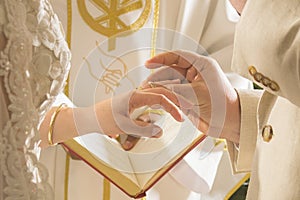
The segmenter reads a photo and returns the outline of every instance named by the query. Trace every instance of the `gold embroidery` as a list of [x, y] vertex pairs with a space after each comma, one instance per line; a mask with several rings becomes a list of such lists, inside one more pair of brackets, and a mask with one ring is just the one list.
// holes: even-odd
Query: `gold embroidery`
[[[108, 51], [115, 49], [115, 42], [117, 35], [121, 37], [120, 33], [123, 33], [122, 36], [127, 35], [139, 29], [144, 25], [148, 18], [150, 13], [151, 7], [151, 0], [112, 0], [108, 1], [102, 0], [92, 0], [88, 1], [84, 0], [77, 0], [79, 10], [80, 14], [89, 27], [95, 31], [109, 38], [108, 44]], [[137, 10], [141, 10], [139, 15], [135, 21], [131, 22], [126, 22], [121, 18], [126, 14]]]
[[[68, 46], [71, 50], [71, 39], [72, 21], [72, 0], [67, 0], [67, 31], [66, 40], [68, 44]], [[64, 200], [68, 200], [68, 194], [69, 182], [70, 164], [70, 155], [67, 153], [66, 152], [65, 167], [64, 186]], [[64, 91], [64, 93], [67, 95], [65, 96], [69, 96], [69, 74], [68, 77], [66, 81], [66, 85]]]
[[[67, 0], [67, 29], [66, 40], [69, 48], [71, 49], [71, 37], [72, 33], [71, 35], [72, 27], [72, 0]], [[66, 94], [67, 97], [69, 94], [69, 74], [68, 77], [66, 81], [66, 85], [64, 89], [64, 93]]]
[[113, 89], [120, 86], [120, 82], [123, 78], [127, 78], [131, 83], [133, 88], [136, 88], [136, 85], [132, 79], [128, 76], [127, 71], [128, 73], [128, 68], [126, 64], [121, 58], [117, 57], [107, 54], [99, 47], [98, 43], [96, 43], [98, 51], [103, 55], [109, 57], [110, 57], [119, 62], [120, 62], [123, 69], [111, 69], [109, 68], [113, 65], [112, 64], [107, 67], [105, 67], [100, 58], [99, 62], [100, 66], [104, 71], [104, 73], [99, 79], [92, 71], [92, 66], [88, 60], [85, 57], [83, 58], [86, 63], [88, 67], [89, 73], [91, 77], [97, 80], [102, 83], [105, 87], [105, 93], [108, 94], [115, 91]]
[[157, 31], [159, 18], [159, 12], [160, 0], [155, 0], [154, 5], [154, 10], [153, 23], [153, 27], [151, 43], [151, 55], [150, 55], [151, 57], [155, 56], [156, 50]]
[[67, 152], [66, 154], [65, 167], [65, 177], [64, 192], [64, 200], [68, 200], [68, 196], [69, 182], [69, 177], [70, 173], [69, 175], [70, 169], [70, 156]]

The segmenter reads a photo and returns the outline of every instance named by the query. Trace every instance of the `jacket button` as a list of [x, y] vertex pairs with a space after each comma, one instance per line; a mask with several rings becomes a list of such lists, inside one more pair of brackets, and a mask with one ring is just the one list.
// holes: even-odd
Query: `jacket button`
[[271, 82], [271, 80], [269, 78], [265, 77], [263, 77], [261, 82], [262, 82], [263, 85], [269, 87], [269, 86]]
[[253, 66], [249, 66], [248, 69], [249, 72], [253, 77], [254, 75], [257, 71], [255, 67]]
[[272, 140], [273, 134], [273, 130], [271, 125], [265, 125], [262, 130], [262, 137], [265, 142], [270, 142], [271, 138]]
[[260, 73], [258, 72], [254, 74], [254, 78], [257, 82], [261, 82], [261, 80], [265, 77]]
[[271, 81], [269, 85], [269, 88], [274, 91], [278, 91], [280, 89], [278, 84], [274, 81]]

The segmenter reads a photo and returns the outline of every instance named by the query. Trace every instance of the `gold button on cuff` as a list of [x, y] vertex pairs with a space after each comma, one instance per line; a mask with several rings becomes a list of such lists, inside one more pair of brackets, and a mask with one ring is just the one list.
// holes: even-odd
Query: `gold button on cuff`
[[269, 78], [265, 77], [263, 77], [261, 81], [263, 85], [268, 87], [270, 85], [271, 81]]
[[255, 67], [253, 66], [249, 66], [248, 69], [249, 72], [253, 77], [254, 75], [257, 71]]
[[269, 83], [269, 88], [274, 91], [279, 91], [280, 87], [279, 86], [275, 81], [271, 81], [270, 85]]
[[258, 72], [254, 74], [254, 78], [257, 82], [261, 82], [261, 81], [263, 78], [264, 76], [260, 73]]
[[274, 81], [273, 81], [269, 78], [263, 75], [262, 73], [258, 72], [257, 71], [255, 67], [254, 66], [250, 66], [249, 65], [248, 70], [250, 74], [255, 80], [256, 81], [259, 83], [261, 83], [265, 86], [270, 88], [271, 90], [276, 92], [279, 91], [280, 88], [278, 84]]
[[265, 125], [262, 130], [262, 137], [265, 142], [270, 142], [274, 134], [273, 135], [273, 130], [271, 125]]

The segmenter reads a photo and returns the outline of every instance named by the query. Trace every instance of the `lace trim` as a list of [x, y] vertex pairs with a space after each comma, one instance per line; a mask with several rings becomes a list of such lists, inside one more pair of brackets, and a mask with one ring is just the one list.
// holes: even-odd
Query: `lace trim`
[[3, 31], [7, 39], [7, 43], [5, 49], [0, 52], [0, 76], [3, 76], [4, 84], [9, 100], [8, 112], [11, 116], [0, 136], [1, 177], [3, 180], [3, 195], [5, 200], [22, 199], [54, 199], [51, 187], [47, 182], [48, 176], [48, 171], [37, 159], [40, 150], [38, 146], [39, 141], [37, 129], [46, 112], [54, 101], [57, 94], [62, 91], [66, 79], [70, 64], [70, 53], [64, 38], [60, 23], [47, 0], [34, 1], [18, 0], [4, 0], [4, 8], [6, 20], [3, 26]]
[[5, 19], [4, 10], [2, 3], [0, 1], [0, 31], [1, 33], [3, 28], [2, 27], [5, 22], [4, 19]]

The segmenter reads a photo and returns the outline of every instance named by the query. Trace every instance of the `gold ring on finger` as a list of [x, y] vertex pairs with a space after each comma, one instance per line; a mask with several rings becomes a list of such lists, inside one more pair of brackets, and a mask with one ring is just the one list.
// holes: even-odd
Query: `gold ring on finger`
[[152, 82], [148, 82], [148, 83], [151, 88], [155, 88], [157, 86]]

